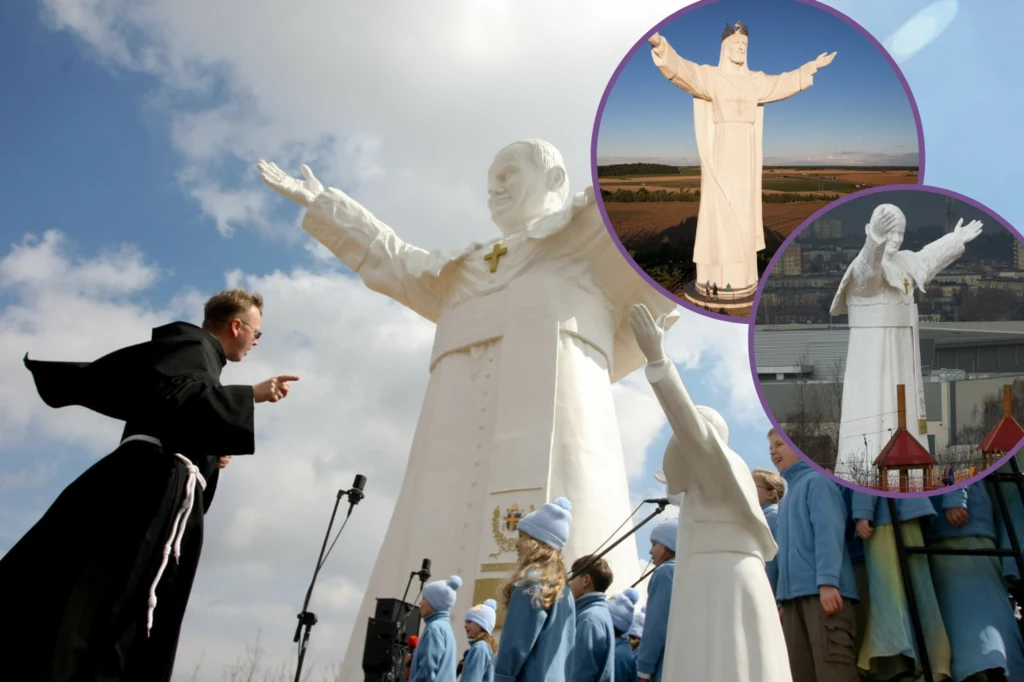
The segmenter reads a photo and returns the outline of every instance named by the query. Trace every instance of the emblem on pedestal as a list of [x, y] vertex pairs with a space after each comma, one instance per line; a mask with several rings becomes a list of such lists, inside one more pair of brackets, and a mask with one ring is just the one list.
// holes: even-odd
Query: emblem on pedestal
[[[519, 521], [528, 513], [522, 510], [518, 504], [516, 503], [505, 509], [503, 515], [500, 507], [495, 507], [492, 517], [492, 535], [499, 552], [487, 555], [492, 559], [498, 559], [502, 554], [514, 552], [518, 538], [516, 534]], [[535, 505], [530, 505], [530, 512], [535, 511]]]

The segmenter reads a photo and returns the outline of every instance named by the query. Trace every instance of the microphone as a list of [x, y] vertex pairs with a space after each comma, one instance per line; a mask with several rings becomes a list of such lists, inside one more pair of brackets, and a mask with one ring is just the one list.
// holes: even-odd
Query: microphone
[[431, 578], [431, 574], [430, 570], [431, 566], [431, 560], [428, 558], [424, 558], [421, 566], [421, 570], [416, 573], [422, 583], [424, 583]]
[[668, 498], [653, 498], [651, 499], [647, 499], [643, 500], [643, 503], [652, 503], [661, 505], [662, 504], [666, 505], [670, 503]]
[[364, 498], [364, 490], [366, 482], [366, 477], [362, 475], [356, 475], [352, 488], [342, 494], [348, 494], [350, 504], [355, 505]]

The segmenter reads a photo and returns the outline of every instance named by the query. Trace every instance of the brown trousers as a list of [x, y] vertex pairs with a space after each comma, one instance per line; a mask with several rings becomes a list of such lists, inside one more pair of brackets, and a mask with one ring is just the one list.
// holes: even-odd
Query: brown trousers
[[857, 654], [855, 641], [856, 631], [856, 621], [852, 604], [847, 601], [839, 612], [830, 616], [825, 613], [818, 596], [808, 596], [782, 602], [782, 626], [788, 652], [793, 682], [860, 682], [860, 677], [856, 666]]

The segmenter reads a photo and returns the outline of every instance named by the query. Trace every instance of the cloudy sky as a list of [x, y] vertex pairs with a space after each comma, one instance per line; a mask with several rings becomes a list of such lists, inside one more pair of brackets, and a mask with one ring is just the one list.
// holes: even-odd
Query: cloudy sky
[[[227, 368], [225, 382], [253, 382], [283, 371], [304, 377], [285, 403], [258, 407], [258, 456], [232, 462], [207, 521], [207, 542], [179, 649], [179, 676], [202, 660], [201, 679], [218, 679], [263, 629], [262, 643], [275, 661], [291, 661], [294, 623], [336, 492], [360, 472], [368, 477], [367, 494], [321, 576], [312, 608], [320, 617], [308, 657], [324, 667], [338, 661], [396, 494], [426, 382], [432, 326], [372, 292], [310, 242], [298, 226], [298, 210], [263, 186], [253, 171], [256, 158], [271, 158], [293, 173], [305, 161], [328, 183], [349, 192], [410, 241], [429, 248], [451, 248], [489, 234], [484, 176], [494, 151], [517, 138], [543, 136], [562, 150], [576, 191], [590, 184], [590, 138], [597, 105], [613, 69], [648, 29], [681, 6], [679, 0], [562, 2], [527, 0], [346, 3], [215, 0], [49, 0], [0, 4], [0, 57], [8, 66], [0, 77], [0, 146], [5, 164], [0, 188], [0, 440], [0, 552], [5, 551], [34, 523], [63, 487], [116, 443], [120, 425], [75, 408], [48, 410], [36, 396], [20, 357], [85, 360], [148, 337], [150, 328], [174, 318], [196, 321], [204, 297], [235, 282], [263, 290], [268, 300], [264, 341], [245, 363]], [[992, 39], [992, 27], [1021, 23], [986, 4], [908, 0], [895, 10], [884, 0], [837, 0], [835, 4], [893, 47], [918, 100], [925, 127], [928, 183], [956, 189], [989, 205], [1014, 225], [1024, 218], [1012, 181], [1023, 143], [1011, 131], [1023, 95], [1006, 87], [1016, 76], [1017, 56], [1010, 41]], [[729, 418], [735, 447], [753, 466], [767, 466], [763, 434], [768, 426], [749, 375], [745, 326], [687, 314], [671, 333], [671, 352], [695, 398], [722, 411]], [[656, 492], [652, 477], [667, 436], [660, 411], [638, 372], [615, 388], [634, 497]]]

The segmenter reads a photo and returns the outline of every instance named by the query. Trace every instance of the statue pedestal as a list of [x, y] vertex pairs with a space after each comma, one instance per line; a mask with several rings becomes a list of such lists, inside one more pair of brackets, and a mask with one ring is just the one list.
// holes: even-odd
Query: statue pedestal
[[691, 281], [686, 286], [683, 293], [684, 298], [691, 303], [702, 307], [706, 306], [715, 311], [722, 308], [729, 310], [748, 307], [752, 307], [756, 286], [750, 286], [743, 290], [718, 290], [717, 296], [704, 285]]

